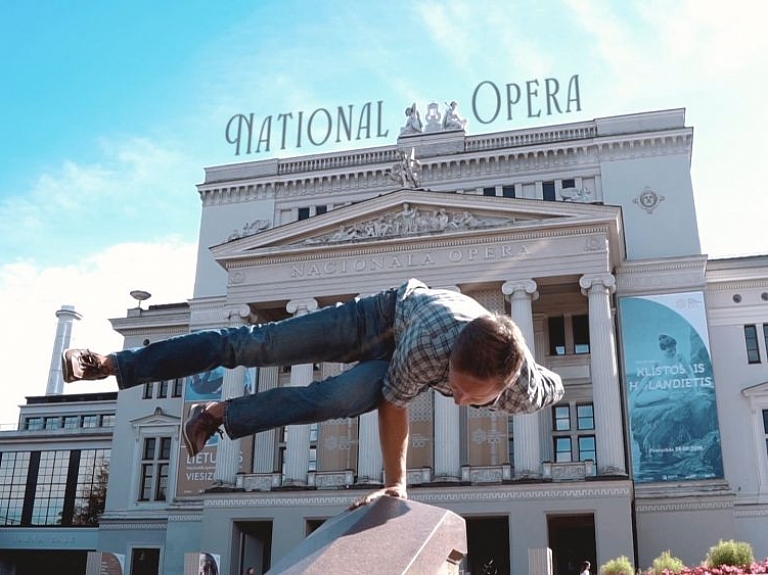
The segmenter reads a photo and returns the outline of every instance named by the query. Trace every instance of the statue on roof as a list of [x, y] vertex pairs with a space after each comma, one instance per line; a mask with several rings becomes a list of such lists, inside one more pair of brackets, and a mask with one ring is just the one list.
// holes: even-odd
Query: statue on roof
[[423, 132], [422, 122], [415, 101], [413, 104], [405, 109], [406, 122], [405, 126], [401, 128], [400, 135], [418, 134]]
[[420, 184], [419, 180], [421, 164], [415, 157], [415, 151], [412, 147], [409, 153], [403, 150], [398, 151], [399, 160], [388, 172], [389, 178], [398, 183], [401, 187], [412, 188], [418, 188]]
[[450, 102], [451, 103], [446, 102], [447, 107], [443, 117], [443, 121], [442, 125], [444, 130], [465, 130], [467, 121], [460, 116], [458, 112], [458, 104], [455, 100]]

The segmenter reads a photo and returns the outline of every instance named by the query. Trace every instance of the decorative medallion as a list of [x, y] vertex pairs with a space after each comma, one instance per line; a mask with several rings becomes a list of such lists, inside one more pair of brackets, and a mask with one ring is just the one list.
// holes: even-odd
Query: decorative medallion
[[649, 214], [651, 214], [661, 202], [665, 200], [665, 197], [656, 193], [650, 187], [646, 186], [642, 192], [637, 197], [633, 199], [633, 202], [637, 204]]

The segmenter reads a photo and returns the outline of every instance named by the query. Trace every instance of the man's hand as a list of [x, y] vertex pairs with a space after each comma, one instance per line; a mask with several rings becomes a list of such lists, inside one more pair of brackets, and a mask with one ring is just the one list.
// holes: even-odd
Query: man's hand
[[368, 504], [383, 496], [390, 496], [402, 499], [407, 499], [406, 489], [404, 485], [394, 485], [377, 490], [362, 497], [355, 501], [348, 509], [352, 510]]

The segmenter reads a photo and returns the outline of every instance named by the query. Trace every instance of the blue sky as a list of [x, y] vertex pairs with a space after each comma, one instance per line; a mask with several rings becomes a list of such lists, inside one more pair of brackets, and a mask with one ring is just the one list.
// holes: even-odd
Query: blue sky
[[[200, 207], [195, 185], [202, 181], [207, 166], [395, 142], [406, 105], [457, 100], [472, 134], [589, 120], [603, 116], [669, 108], [686, 108], [686, 124], [695, 128], [692, 172], [703, 251], [711, 256], [768, 253], [762, 226], [768, 203], [760, 190], [768, 130], [768, 109], [764, 102], [768, 64], [768, 43], [763, 30], [768, 4], [760, 0], [611, 2], [607, 0], [498, 1], [480, 0], [357, 2], [266, 1], [187, 2], [40, 0], [0, 3], [0, 307], [0, 331], [3, 365], [25, 365], [20, 375], [4, 374], [0, 424], [13, 422], [24, 395], [44, 394], [56, 322], [55, 311], [63, 304], [73, 304], [84, 316], [75, 326], [73, 343], [104, 350], [122, 346], [121, 338], [112, 332], [107, 318], [121, 317], [134, 304], [127, 292], [138, 287], [153, 293], [152, 304], [182, 301], [191, 296]], [[225, 125], [235, 113], [253, 114], [259, 124], [267, 115], [355, 105], [381, 100], [388, 137], [315, 147], [308, 145], [238, 156], [225, 138]], [[498, 85], [555, 78], [564, 84], [578, 73], [581, 110], [529, 119], [524, 112], [483, 126], [471, 113], [472, 92], [484, 80]], [[76, 384], [67, 391], [93, 390]]]

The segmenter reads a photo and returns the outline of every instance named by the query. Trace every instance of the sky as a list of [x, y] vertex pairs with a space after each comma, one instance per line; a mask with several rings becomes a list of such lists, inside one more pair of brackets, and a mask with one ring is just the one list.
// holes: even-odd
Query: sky
[[[416, 101], [422, 114], [429, 102], [457, 101], [470, 135], [584, 121], [614, 115], [683, 107], [694, 135], [691, 171], [703, 253], [715, 258], [768, 253], [763, 224], [768, 201], [754, 182], [761, 181], [768, 136], [768, 36], [764, 33], [768, 4], [762, 0], [657, 0], [614, 2], [607, 0], [467, 0], [362, 2], [293, 0], [151, 2], [147, 0], [37, 0], [0, 3], [0, 364], [0, 429], [13, 428], [26, 397], [45, 394], [59, 307], [72, 304], [83, 317], [73, 327], [72, 345], [104, 352], [122, 348], [122, 337], [111, 329], [110, 319], [123, 317], [137, 303], [128, 293], [139, 288], [153, 294], [145, 305], [184, 302], [192, 296], [201, 205], [196, 188], [209, 166], [395, 143], [407, 106]], [[388, 136], [313, 145], [305, 135], [300, 147], [289, 129], [285, 146], [280, 146], [278, 115], [303, 112], [306, 121], [314, 111], [352, 105], [357, 115], [366, 102], [382, 102], [382, 132]], [[270, 149], [237, 150], [227, 137], [227, 123], [238, 114], [253, 115], [257, 127], [270, 115], [274, 122]], [[514, 107], [512, 120], [502, 113], [491, 122], [490, 86], [525, 85], [539, 83], [531, 116], [522, 103]], [[561, 88], [561, 113], [547, 114], [542, 96], [546, 78], [556, 78]], [[117, 389], [113, 379], [69, 384], [66, 393]], [[566, 87], [578, 75], [579, 105], [565, 106]]]

